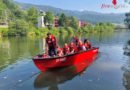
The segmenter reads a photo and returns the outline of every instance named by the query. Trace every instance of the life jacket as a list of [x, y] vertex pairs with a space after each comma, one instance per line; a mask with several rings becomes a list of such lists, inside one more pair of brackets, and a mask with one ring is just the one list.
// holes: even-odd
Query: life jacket
[[88, 41], [87, 44], [90, 45], [92, 44]]
[[68, 47], [63, 47], [63, 52], [64, 54], [68, 54], [69, 52], [69, 47], [67, 46]]
[[75, 40], [79, 38], [75, 36], [75, 37], [72, 38], [75, 39]]
[[84, 44], [87, 49], [89, 46], [88, 44]]
[[76, 47], [79, 43], [79, 39], [76, 39]]
[[62, 52], [62, 48], [58, 48], [57, 50], [57, 54], [58, 53]]
[[90, 48], [91, 48], [91, 44], [88, 40], [87, 44], [89, 47]]
[[79, 51], [83, 50], [83, 48], [84, 44], [80, 45], [78, 45], [77, 50]]
[[58, 48], [57, 51], [58, 55], [62, 55], [62, 48]]
[[56, 40], [54, 36], [52, 35], [51, 34], [51, 39], [47, 37], [46, 40], [47, 43], [49, 47], [56, 47]]
[[69, 46], [70, 52], [74, 50], [75, 52], [76, 47], [73, 43], [73, 45], [70, 44]]
[[87, 44], [85, 44], [85, 48], [88, 50], [89, 49], [89, 45]]
[[77, 47], [79, 41], [78, 37], [74, 36], [76, 37], [73, 37], [73, 38], [74, 45], [75, 43]]

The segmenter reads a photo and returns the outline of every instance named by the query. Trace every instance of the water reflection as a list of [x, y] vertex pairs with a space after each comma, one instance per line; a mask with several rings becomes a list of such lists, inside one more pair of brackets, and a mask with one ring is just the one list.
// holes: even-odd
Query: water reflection
[[[29, 56], [33, 57], [32, 56], [36, 55], [36, 53], [40, 53], [39, 45], [38, 40], [34, 40], [26, 37], [12, 37], [10, 38], [2, 38], [0, 41], [0, 71], [4, 69], [10, 65], [15, 63], [22, 58], [25, 59], [23, 58], [28, 58]], [[34, 48], [37, 47], [37, 49]]]
[[126, 90], [130, 90], [130, 40], [128, 40], [128, 41], [124, 48], [123, 47], [124, 51], [124, 55], [128, 56], [127, 66], [126, 64], [123, 68], [124, 72], [123, 77], [124, 75], [123, 82], [124, 87], [125, 85]]
[[94, 56], [90, 58], [88, 58], [92, 60], [88, 60], [88, 59], [83, 61], [83, 62], [76, 64], [71, 66], [65, 67], [62, 68], [49, 71], [41, 72], [37, 77], [34, 82], [34, 87], [37, 88], [43, 88], [48, 87], [48, 90], [58, 90], [58, 84], [64, 83], [69, 80], [72, 80], [75, 76], [79, 75], [80, 76], [84, 75], [86, 72], [86, 70], [85, 70], [88, 66], [92, 64], [92, 63], [97, 57], [98, 56]]

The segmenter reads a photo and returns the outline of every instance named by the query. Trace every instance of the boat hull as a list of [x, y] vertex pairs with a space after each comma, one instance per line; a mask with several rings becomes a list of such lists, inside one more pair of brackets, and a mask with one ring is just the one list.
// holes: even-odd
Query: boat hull
[[93, 60], [91, 59], [87, 59], [93, 57], [94, 56], [98, 53], [98, 49], [100, 48], [94, 48], [92, 49], [84, 52], [74, 53], [76, 54], [71, 54], [59, 57], [51, 58], [46, 58], [35, 56], [33, 59], [34, 62], [37, 67], [42, 71], [43, 71], [54, 68], [67, 66], [79, 63], [85, 60], [89, 60], [87, 61], [90, 62]]
[[[58, 69], [60, 68], [56, 69], [47, 71], [43, 72], [42, 72], [38, 75], [34, 81], [34, 87], [37, 89], [44, 88], [48, 88], [46, 87], [50, 88], [52, 87], [53, 89], [51, 90], [54, 90], [54, 86], [58, 88], [58, 85], [66, 82], [67, 81], [72, 80], [75, 76], [80, 75], [80, 76], [84, 75], [87, 71], [86, 68], [91, 65], [94, 60], [96, 59], [96, 54], [94, 57], [88, 58], [88, 59], [83, 61], [83, 62], [75, 64], [65, 67]], [[90, 59], [92, 60], [89, 60]], [[90, 61], [92, 62], [89, 62]]]

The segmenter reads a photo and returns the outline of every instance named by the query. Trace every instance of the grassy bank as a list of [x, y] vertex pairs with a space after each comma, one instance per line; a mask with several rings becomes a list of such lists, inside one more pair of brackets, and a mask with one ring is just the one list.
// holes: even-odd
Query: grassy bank
[[0, 27], [0, 37], [7, 36], [8, 36], [8, 28], [6, 28]]
[[[100, 32], [114, 32], [114, 27], [105, 25], [94, 25], [96, 26], [92, 25], [88, 25], [88, 26], [83, 27], [85, 28], [80, 28], [80, 27], [77, 29], [75, 29], [71, 27], [66, 27], [52, 28], [51, 29], [45, 28], [35, 28], [33, 27], [28, 29], [30, 30], [26, 31], [27, 35], [26, 33], [26, 36], [47, 36], [45, 35], [49, 32], [56, 36], [60, 34], [69, 34], [73, 35], [74, 34], [78, 35], [83, 34], [92, 33], [94, 34]], [[10, 31], [13, 29], [9, 28], [0, 28], [0, 36], [5, 36], [3, 37], [12, 36], [18, 36], [21, 34], [16, 34], [12, 35], [11, 36]], [[18, 30], [17, 28], [15, 32], [23, 33], [22, 32], [22, 31], [26, 32], [24, 30], [22, 27], [22, 30]]]

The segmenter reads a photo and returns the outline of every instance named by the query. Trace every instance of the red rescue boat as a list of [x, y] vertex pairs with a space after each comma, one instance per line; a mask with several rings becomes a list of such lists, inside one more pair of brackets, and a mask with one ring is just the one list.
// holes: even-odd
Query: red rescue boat
[[46, 58], [42, 56], [41, 57], [37, 56], [34, 56], [33, 59], [34, 62], [37, 67], [42, 71], [43, 71], [55, 68], [68, 66], [71, 65], [83, 62], [85, 60], [90, 60], [90, 63], [92, 59], [87, 59], [92, 57], [95, 56], [98, 52], [99, 48], [97, 47], [93, 47], [93, 48], [87, 51], [74, 53], [72, 54], [65, 55], [61, 56], [55, 57]]
[[80, 76], [84, 75], [87, 71], [86, 68], [92, 64], [94, 63], [92, 63], [97, 57], [97, 55], [94, 56], [89, 58], [88, 58], [82, 62], [80, 63], [75, 64], [65, 67], [63, 67], [59, 69], [58, 67], [58, 69], [54, 69], [48, 70], [44, 72], [42, 72], [38, 75], [34, 81], [34, 87], [37, 89], [44, 88], [48, 88], [46, 87], [51, 88], [48, 90], [52, 89], [50, 90], [55, 90], [56, 87], [56, 90], [58, 89], [58, 85], [66, 82], [67, 81], [72, 80], [75, 76], [79, 75]]

